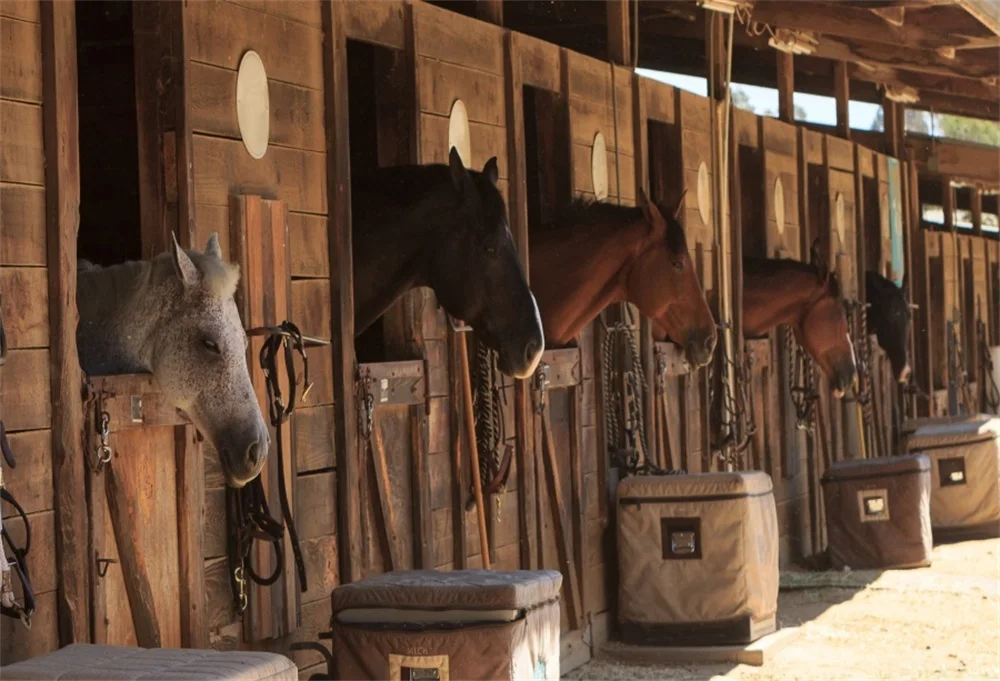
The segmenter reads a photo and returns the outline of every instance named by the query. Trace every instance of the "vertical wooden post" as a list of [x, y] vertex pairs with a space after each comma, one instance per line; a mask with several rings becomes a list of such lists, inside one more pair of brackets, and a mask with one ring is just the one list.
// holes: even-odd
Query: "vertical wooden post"
[[972, 231], [975, 236], [982, 236], [982, 201], [983, 189], [982, 185], [978, 184], [972, 188], [971, 197]]
[[884, 134], [884, 150], [889, 155], [898, 159], [902, 150], [902, 139], [904, 132], [904, 108], [884, 95], [882, 99]]
[[776, 51], [778, 95], [778, 119], [788, 123], [795, 123], [794, 110], [794, 55], [781, 51]]
[[476, 14], [479, 19], [499, 26], [503, 26], [503, 0], [476, 0]]
[[328, 177], [328, 204], [330, 208], [330, 227], [329, 250], [331, 278], [331, 319], [334, 335], [332, 344], [335, 412], [334, 425], [334, 440], [337, 456], [338, 533], [341, 580], [345, 583], [361, 579], [361, 511], [358, 482], [363, 479], [358, 453], [357, 415], [355, 410], [354, 307], [350, 174], [346, 38], [344, 32], [343, 3], [322, 3], [325, 43], [325, 76]]
[[80, 186], [75, 3], [47, 1], [41, 3], [41, 22], [43, 70], [46, 223], [47, 229], [52, 417], [52, 470], [55, 495], [59, 641], [61, 645], [89, 641], [90, 611], [88, 540], [82, 388], [83, 376], [79, 363], [76, 340], [77, 312], [77, 249], [79, 222]]
[[608, 58], [613, 62], [620, 65], [630, 65], [632, 61], [631, 23], [629, 12], [629, 0], [606, 0], [607, 36]]
[[849, 140], [850, 136], [849, 106], [850, 92], [848, 69], [846, 62], [838, 61], [834, 63], [834, 87], [837, 113], [836, 130], [839, 137]]

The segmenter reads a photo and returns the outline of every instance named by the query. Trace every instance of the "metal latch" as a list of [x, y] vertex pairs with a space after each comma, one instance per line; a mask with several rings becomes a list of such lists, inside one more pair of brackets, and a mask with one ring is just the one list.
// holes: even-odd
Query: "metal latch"
[[693, 554], [696, 550], [696, 533], [689, 531], [675, 532], [671, 534], [671, 549], [674, 554], [686, 555]]

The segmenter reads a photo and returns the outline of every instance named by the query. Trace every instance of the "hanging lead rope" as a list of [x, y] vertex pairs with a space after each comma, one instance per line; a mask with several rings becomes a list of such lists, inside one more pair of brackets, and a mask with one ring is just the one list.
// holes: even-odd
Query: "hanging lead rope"
[[819, 399], [816, 376], [812, 359], [799, 345], [794, 338], [794, 334], [790, 328], [786, 328], [784, 332], [785, 338], [785, 354], [787, 365], [792, 368], [788, 373], [788, 388], [796, 413], [796, 428], [812, 433], [815, 429], [816, 415], [816, 405]]
[[867, 458], [867, 453], [873, 452], [872, 444], [876, 444], [874, 428], [871, 373], [872, 361], [872, 350], [867, 328], [867, 309], [869, 305], [856, 300], [844, 300], [849, 329], [850, 339], [856, 351], [856, 369], [858, 377], [858, 390], [855, 397], [860, 407], [861, 415], [863, 458]]
[[712, 411], [712, 417], [721, 417], [721, 422], [712, 430], [722, 438], [717, 445], [723, 463], [732, 466], [734, 470], [743, 470], [747, 468], [746, 453], [756, 432], [754, 417], [755, 409], [752, 386], [753, 357], [749, 350], [744, 347], [743, 362], [736, 362], [729, 357], [726, 344], [721, 343], [717, 360], [710, 365], [709, 390], [709, 404], [714, 404], [716, 385], [716, 371], [718, 366], [732, 368], [738, 388], [734, 392], [727, 381], [722, 381], [721, 415]]
[[[474, 391], [475, 423], [481, 485], [484, 495], [494, 494], [498, 521], [501, 516], [513, 449], [506, 441], [504, 410], [506, 403], [506, 395], [498, 365], [498, 353], [480, 342], [477, 349], [477, 370]], [[475, 506], [475, 498], [473, 493], [465, 504], [467, 512]]]
[[[295, 409], [297, 383], [294, 364], [295, 352], [300, 355], [303, 365], [302, 383], [305, 387], [301, 398], [305, 400], [312, 386], [309, 379], [306, 345], [319, 345], [327, 342], [304, 337], [293, 323], [286, 321], [277, 327], [260, 327], [248, 331], [248, 336], [266, 336], [259, 357], [260, 366], [264, 374], [271, 426], [275, 427], [279, 499], [284, 526], [271, 516], [260, 475], [241, 489], [226, 488], [229, 531], [228, 553], [231, 584], [237, 609], [241, 615], [248, 605], [246, 586], [248, 577], [262, 586], [273, 585], [282, 573], [284, 564], [283, 541], [286, 526], [289, 532], [301, 593], [308, 589], [305, 568], [287, 494], [284, 466], [283, 425]], [[255, 572], [249, 559], [250, 550], [254, 539], [271, 543], [276, 554], [275, 569], [271, 575], [264, 578]], [[278, 373], [278, 356], [282, 349], [289, 390], [287, 406], [283, 400]]]
[[982, 386], [983, 406], [984, 411], [995, 414], [1000, 414], [1000, 388], [995, 381], [994, 366], [988, 341], [988, 335], [986, 325], [980, 318], [976, 323], [980, 361], [980, 382]]

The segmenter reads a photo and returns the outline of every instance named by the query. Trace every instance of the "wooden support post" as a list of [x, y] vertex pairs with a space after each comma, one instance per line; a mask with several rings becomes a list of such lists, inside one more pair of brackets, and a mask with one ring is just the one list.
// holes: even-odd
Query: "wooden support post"
[[361, 507], [359, 497], [359, 485], [363, 472], [360, 467], [354, 391], [355, 371], [354, 348], [354, 304], [348, 110], [348, 100], [344, 3], [329, 2], [322, 5], [325, 43], [326, 120], [328, 159], [328, 203], [330, 207], [329, 253], [331, 277], [331, 322], [334, 335], [332, 340], [335, 417], [333, 430], [337, 461], [338, 530], [340, 577], [344, 583], [361, 579]]
[[499, 26], [503, 26], [503, 0], [476, 0], [476, 14], [479, 19]]
[[631, 34], [631, 24], [629, 12], [629, 0], [606, 0], [608, 58], [617, 65], [631, 65], [633, 57]]
[[940, 179], [944, 222], [943, 225], [945, 231], [952, 232], [955, 225], [955, 191], [951, 183], [951, 178], [946, 176]]
[[776, 51], [778, 95], [778, 119], [788, 123], [795, 123], [794, 110], [794, 58], [792, 54], [780, 51]]
[[837, 113], [836, 126], [837, 136], [849, 140], [850, 136], [849, 105], [850, 94], [849, 75], [846, 61], [836, 61], [834, 65], [834, 87]]
[[882, 98], [884, 134], [884, 151], [889, 155], [899, 159], [903, 146], [903, 127], [904, 111], [903, 107], [887, 97]]
[[41, 27], [43, 67], [43, 119], [49, 299], [52, 472], [55, 496], [58, 629], [60, 646], [89, 641], [90, 613], [89, 577], [93, 566], [89, 563], [82, 390], [83, 376], [79, 363], [76, 340], [77, 310], [77, 251], [80, 197], [79, 146], [75, 3], [47, 1], [41, 3]]
[[978, 184], [972, 188], [971, 196], [972, 230], [974, 235], [978, 236], [982, 236], [982, 204], [983, 186]]

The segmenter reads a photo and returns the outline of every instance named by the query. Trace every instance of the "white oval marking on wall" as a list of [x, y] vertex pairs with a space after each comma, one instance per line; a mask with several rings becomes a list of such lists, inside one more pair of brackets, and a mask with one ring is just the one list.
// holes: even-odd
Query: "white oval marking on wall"
[[595, 195], [598, 200], [603, 200], [607, 198], [609, 194], [608, 167], [608, 162], [606, 142], [602, 132], [597, 132], [594, 137], [592, 148], [591, 162], [592, 182]]
[[835, 197], [835, 226], [840, 242], [841, 247], [846, 245], [845, 233], [846, 225], [846, 215], [845, 200], [843, 194], [838, 192]]
[[696, 194], [699, 213], [703, 224], [706, 226], [711, 226], [712, 207], [711, 202], [711, 187], [709, 175], [706, 163], [703, 161], [699, 166], [698, 170]]
[[471, 160], [471, 147], [469, 121], [466, 107], [463, 101], [458, 98], [453, 104], [450, 112], [449, 121], [449, 154], [452, 147], [456, 148], [465, 166], [470, 168]]
[[260, 56], [250, 49], [243, 56], [238, 69], [236, 99], [238, 124], [242, 140], [247, 151], [255, 159], [261, 159], [265, 155], [269, 140], [269, 96], [266, 72]]
[[777, 232], [779, 236], [783, 235], [785, 230], [785, 201], [784, 197], [783, 184], [780, 178], [776, 176], [773, 189], [774, 214], [777, 228]]

